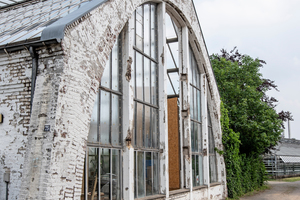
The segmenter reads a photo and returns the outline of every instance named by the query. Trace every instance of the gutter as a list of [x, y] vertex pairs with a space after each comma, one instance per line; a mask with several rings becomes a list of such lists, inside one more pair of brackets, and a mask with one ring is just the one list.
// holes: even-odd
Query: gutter
[[38, 56], [36, 52], [35, 53], [35, 48], [31, 46], [30, 45], [29, 51], [32, 58], [32, 68], [31, 85], [31, 97], [30, 106], [31, 112], [29, 113], [32, 113], [32, 108], [33, 100], [35, 89], [37, 73], [38, 65]]

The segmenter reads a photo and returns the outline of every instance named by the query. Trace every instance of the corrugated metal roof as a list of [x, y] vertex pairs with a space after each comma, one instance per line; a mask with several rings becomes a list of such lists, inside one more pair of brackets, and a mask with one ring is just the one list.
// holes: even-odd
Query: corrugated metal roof
[[[42, 35], [43, 30], [47, 28], [46, 32], [48, 35], [44, 37], [45, 40], [50, 39], [57, 38], [58, 34], [62, 39], [65, 26], [84, 15], [107, 0], [45, 0], [31, 0], [24, 3], [0, 9], [0, 46], [8, 45], [23, 41], [39, 40]], [[59, 24], [60, 29], [53, 34], [53, 30], [57, 30]]]
[[280, 156], [280, 157], [284, 163], [300, 163], [300, 157], [292, 156]]
[[0, 8], [1, 8], [13, 5], [26, 1], [27, 0], [0, 0]]

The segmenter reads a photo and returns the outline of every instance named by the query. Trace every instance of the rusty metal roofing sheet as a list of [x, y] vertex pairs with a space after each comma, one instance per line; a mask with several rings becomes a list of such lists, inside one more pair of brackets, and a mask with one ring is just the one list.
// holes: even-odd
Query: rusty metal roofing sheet
[[87, 13], [104, 2], [107, 2], [103, 0], [43, 0], [31, 0], [4, 8], [0, 8], [0, 46], [9, 45], [15, 43], [25, 41], [40, 40], [43, 30], [47, 29], [44, 36], [41, 38], [48, 39], [62, 39], [65, 26], [66, 26]]

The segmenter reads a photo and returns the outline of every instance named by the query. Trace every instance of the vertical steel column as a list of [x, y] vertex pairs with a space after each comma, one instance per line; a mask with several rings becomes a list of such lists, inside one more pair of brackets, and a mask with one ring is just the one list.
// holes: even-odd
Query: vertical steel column
[[122, 177], [127, 177], [122, 179], [122, 183], [123, 199], [130, 200], [134, 200], [134, 149], [132, 145], [134, 135], [133, 130], [134, 117], [133, 114], [134, 104], [133, 97], [134, 93], [133, 89], [134, 89], [131, 73], [134, 65], [134, 53], [133, 49], [134, 39], [134, 19], [130, 18], [127, 25], [124, 29], [124, 35], [122, 35], [122, 44], [119, 45], [122, 46], [122, 52], [125, 52], [122, 54], [123, 68], [122, 76], [123, 98], [123, 104], [122, 108], [123, 118], [122, 116], [123, 124], [122, 128], [123, 152], [123, 161], [122, 165], [123, 175]]
[[165, 20], [166, 6], [165, 2], [161, 2], [163, 3], [158, 4], [157, 9], [158, 34], [158, 55], [159, 61], [158, 68], [158, 83], [159, 97], [158, 95], [159, 101], [159, 123], [160, 145], [160, 160], [159, 164], [160, 168], [160, 193], [165, 194], [167, 199], [169, 196], [169, 180], [168, 145], [168, 127], [167, 96], [167, 92], [166, 94], [167, 86], [167, 80], [166, 51], [166, 37]]
[[189, 57], [190, 59], [189, 50], [189, 44], [188, 27], [184, 26], [182, 28], [182, 64], [180, 72], [181, 89], [181, 93], [182, 97], [181, 105], [182, 131], [182, 144], [183, 160], [185, 179], [185, 187], [190, 189], [190, 199], [192, 199], [192, 164], [191, 145], [190, 112], [190, 86], [189, 81], [191, 74], [189, 74]]

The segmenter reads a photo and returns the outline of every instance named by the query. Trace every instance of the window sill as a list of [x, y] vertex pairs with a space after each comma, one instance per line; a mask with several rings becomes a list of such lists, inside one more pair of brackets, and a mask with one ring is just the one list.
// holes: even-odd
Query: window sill
[[135, 200], [147, 200], [152, 199], [150, 200], [155, 199], [165, 199], [166, 196], [163, 194], [159, 194], [157, 195], [153, 195], [140, 198], [135, 198]]
[[222, 182], [214, 182], [216, 183], [211, 183], [210, 186], [211, 187], [217, 186], [222, 184], [220, 183]]
[[207, 185], [201, 185], [203, 186], [199, 186], [193, 187], [193, 191], [200, 190], [205, 188], [209, 188], [208, 187]]
[[173, 195], [184, 193], [186, 193], [190, 191], [190, 189], [182, 188], [184, 189], [179, 189], [170, 191], [169, 194], [170, 196]]

